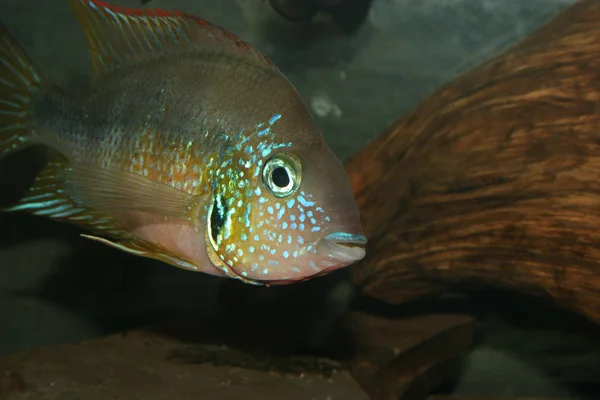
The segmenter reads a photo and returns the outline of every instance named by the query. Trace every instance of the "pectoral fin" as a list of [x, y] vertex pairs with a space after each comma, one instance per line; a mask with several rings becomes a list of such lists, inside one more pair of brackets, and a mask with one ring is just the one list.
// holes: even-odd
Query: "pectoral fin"
[[165, 184], [135, 173], [113, 169], [103, 168], [81, 165], [71, 165], [66, 169], [64, 179], [67, 185], [67, 190], [76, 202], [99, 211], [108, 212], [115, 210], [143, 211], [157, 215], [171, 217], [182, 220], [189, 220], [189, 213], [194, 197], [188, 193]]
[[[82, 234], [86, 238], [94, 240], [134, 255], [155, 259], [177, 267], [197, 271], [198, 267], [189, 260], [174, 255], [158, 244], [148, 242], [131, 234], [115, 219], [104, 212], [85, 203], [88, 198], [96, 205], [108, 209], [118, 207], [156, 210], [160, 209], [165, 213], [170, 212], [178, 215], [183, 209], [181, 204], [174, 200], [167, 202], [168, 206], [157, 207], [146, 200], [146, 195], [156, 195], [152, 197], [157, 205], [166, 193], [172, 193], [167, 189], [153, 191], [151, 184], [144, 185], [134, 184], [119, 193], [114, 186], [106, 185], [107, 181], [116, 183], [124, 177], [118, 174], [111, 180], [111, 174], [83, 174], [84, 169], [70, 168], [64, 158], [59, 157], [48, 164], [36, 177], [27, 194], [14, 206], [4, 209], [5, 212], [22, 211], [51, 219], [76, 225], [94, 235]], [[77, 171], [77, 182], [94, 188], [92, 197], [74, 198], [70, 191], [74, 184], [66, 184], [64, 180], [73, 170]], [[138, 194], [139, 200], [136, 203], [134, 194]], [[98, 178], [92, 186], [93, 176]], [[107, 239], [96, 235], [107, 236], [112, 239]]]
[[62, 157], [58, 157], [46, 165], [38, 174], [26, 194], [16, 205], [3, 209], [8, 212], [22, 211], [54, 220], [71, 223], [89, 231], [101, 234], [109, 234], [119, 239], [124, 239], [129, 237], [128, 233], [124, 231], [118, 222], [108, 216], [74, 200], [66, 190], [64, 182], [60, 177], [63, 177], [67, 168], [67, 161]]

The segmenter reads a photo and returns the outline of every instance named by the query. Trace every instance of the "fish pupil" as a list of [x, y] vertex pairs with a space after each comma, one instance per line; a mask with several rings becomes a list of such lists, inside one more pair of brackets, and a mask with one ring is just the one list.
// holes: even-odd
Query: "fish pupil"
[[278, 167], [273, 170], [272, 175], [272, 180], [274, 184], [280, 188], [284, 188], [288, 186], [290, 183], [290, 178], [288, 173], [286, 169], [282, 167]]
[[219, 237], [223, 229], [226, 220], [227, 210], [226, 205], [222, 203], [220, 196], [216, 196], [215, 199], [210, 217], [211, 227], [211, 236], [214, 242], [218, 244], [220, 242]]

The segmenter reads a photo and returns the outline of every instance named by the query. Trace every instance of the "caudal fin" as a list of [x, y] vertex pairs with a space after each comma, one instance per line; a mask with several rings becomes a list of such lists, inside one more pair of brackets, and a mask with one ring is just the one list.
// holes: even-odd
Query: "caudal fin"
[[22, 149], [31, 144], [30, 129], [30, 116], [32, 109], [32, 102], [34, 94], [41, 88], [43, 80], [41, 75], [24, 52], [15, 41], [4, 25], [0, 23], [0, 158], [8, 154]]

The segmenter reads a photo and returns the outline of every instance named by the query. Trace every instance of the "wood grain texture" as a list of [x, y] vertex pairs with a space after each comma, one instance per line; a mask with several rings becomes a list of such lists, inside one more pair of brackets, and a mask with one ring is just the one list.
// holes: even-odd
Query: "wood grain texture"
[[369, 244], [367, 258], [352, 268], [353, 281], [368, 294], [392, 303], [399, 303], [441, 290], [451, 284], [491, 285], [551, 299], [596, 321], [600, 321], [600, 1], [583, 0], [563, 12], [510, 50], [459, 78], [430, 96], [346, 163], [361, 211]]

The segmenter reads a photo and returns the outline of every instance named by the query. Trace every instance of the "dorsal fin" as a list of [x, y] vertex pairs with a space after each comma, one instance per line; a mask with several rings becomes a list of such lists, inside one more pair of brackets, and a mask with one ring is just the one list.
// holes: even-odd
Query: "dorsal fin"
[[169, 11], [158, 9], [121, 8], [99, 0], [68, 0], [86, 34], [90, 48], [95, 77], [102, 75], [126, 65], [171, 54], [186, 52], [206, 52], [227, 54], [267, 68], [276, 69], [269, 59], [263, 54], [225, 29], [194, 16], [176, 11]]

